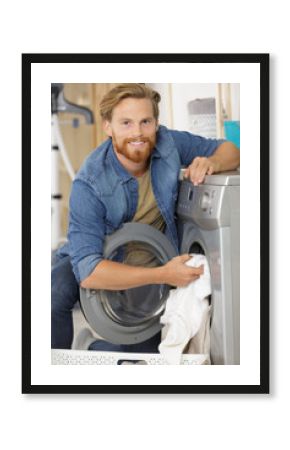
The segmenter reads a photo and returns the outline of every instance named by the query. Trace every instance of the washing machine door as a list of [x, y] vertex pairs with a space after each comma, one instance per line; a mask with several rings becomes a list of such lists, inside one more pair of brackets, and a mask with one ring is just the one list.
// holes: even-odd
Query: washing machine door
[[[142, 342], [153, 336], [161, 329], [160, 320], [170, 288], [168, 285], [148, 285], [120, 291], [80, 289], [80, 296], [81, 307], [87, 320], [96, 333], [109, 342], [116, 344], [132, 344]], [[107, 237], [104, 247], [104, 258], [134, 266], [157, 267], [165, 264], [177, 254], [169, 240], [159, 231], [148, 225], [137, 223], [127, 223], [118, 231]]]

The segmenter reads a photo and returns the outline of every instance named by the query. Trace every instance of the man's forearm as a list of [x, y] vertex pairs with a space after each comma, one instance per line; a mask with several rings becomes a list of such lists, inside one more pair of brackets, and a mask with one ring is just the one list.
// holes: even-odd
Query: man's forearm
[[191, 182], [195, 185], [201, 184], [203, 182], [206, 175], [211, 175], [215, 173], [237, 169], [240, 163], [240, 153], [238, 149], [235, 145], [230, 142], [224, 142], [218, 147], [212, 156], [208, 157], [198, 157], [194, 158], [191, 164], [185, 169], [184, 174], [184, 178], [189, 178]]
[[203, 266], [197, 267], [190, 267], [185, 264], [191, 257], [187, 253], [173, 258], [163, 266], [153, 268], [135, 267], [120, 263], [115, 262], [108, 260], [104, 260], [100, 262], [90, 276], [81, 282], [81, 287], [89, 289], [123, 290], [150, 284], [166, 284], [178, 287], [186, 286], [191, 282], [196, 280], [203, 272]]
[[214, 164], [216, 169], [215, 172], [221, 172], [235, 169], [239, 167], [240, 161], [240, 152], [236, 146], [230, 142], [225, 142], [220, 145], [212, 156], [207, 159], [211, 160]]
[[160, 284], [165, 283], [163, 267], [149, 268], [131, 266], [121, 263], [114, 262], [109, 260], [104, 260], [99, 263], [91, 274], [91, 275], [81, 282], [81, 287], [92, 289], [123, 290], [149, 284]]

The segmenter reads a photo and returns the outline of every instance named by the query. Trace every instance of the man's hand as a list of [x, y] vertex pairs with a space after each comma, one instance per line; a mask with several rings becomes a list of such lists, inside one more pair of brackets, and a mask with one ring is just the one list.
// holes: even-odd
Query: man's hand
[[189, 179], [194, 185], [198, 185], [203, 182], [206, 175], [210, 175], [214, 173], [219, 171], [218, 163], [214, 159], [210, 157], [196, 157], [190, 165], [185, 169], [184, 173], [184, 177]]
[[199, 278], [204, 271], [204, 266], [202, 265], [198, 267], [190, 267], [184, 264], [192, 257], [189, 254], [185, 254], [173, 258], [161, 268], [163, 272], [164, 283], [168, 284], [172, 286], [181, 287], [187, 286], [190, 282], [194, 281]]
[[237, 147], [233, 143], [226, 141], [219, 145], [214, 154], [208, 157], [196, 157], [184, 172], [184, 177], [189, 178], [194, 185], [202, 184], [206, 175], [211, 175], [211, 174], [230, 170], [234, 170], [239, 167], [240, 161], [240, 153]]

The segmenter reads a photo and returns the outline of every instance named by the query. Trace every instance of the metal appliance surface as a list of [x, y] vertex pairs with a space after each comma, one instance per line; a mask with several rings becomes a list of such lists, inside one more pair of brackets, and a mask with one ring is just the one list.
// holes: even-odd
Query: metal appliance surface
[[240, 358], [240, 175], [238, 171], [234, 171], [208, 176], [207, 175], [203, 184], [195, 186], [189, 181], [185, 180], [181, 181], [177, 210], [179, 222], [179, 233], [181, 241], [181, 253], [200, 253], [205, 254], [208, 260], [211, 274], [212, 291], [211, 300], [212, 309], [211, 326], [211, 359], [213, 364], [240, 364]]

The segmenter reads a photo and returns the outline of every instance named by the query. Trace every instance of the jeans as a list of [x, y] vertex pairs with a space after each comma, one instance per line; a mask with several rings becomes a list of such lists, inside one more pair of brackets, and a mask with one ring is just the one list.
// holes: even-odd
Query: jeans
[[[52, 304], [51, 327], [51, 348], [56, 349], [70, 349], [73, 341], [73, 325], [72, 312], [75, 305], [80, 299], [79, 286], [73, 273], [70, 258], [69, 256], [60, 257], [56, 254], [52, 261], [51, 284], [51, 300]], [[161, 338], [160, 332], [146, 341], [138, 344], [126, 345], [117, 345], [101, 340], [94, 342], [89, 346], [89, 350], [123, 352], [148, 353], [158, 353], [158, 348]]]
[[69, 256], [61, 257], [56, 255], [52, 263], [51, 282], [51, 300], [52, 304], [51, 309], [51, 348], [58, 349], [70, 349], [73, 339], [73, 328], [72, 311], [79, 298], [79, 287], [72, 270]]

